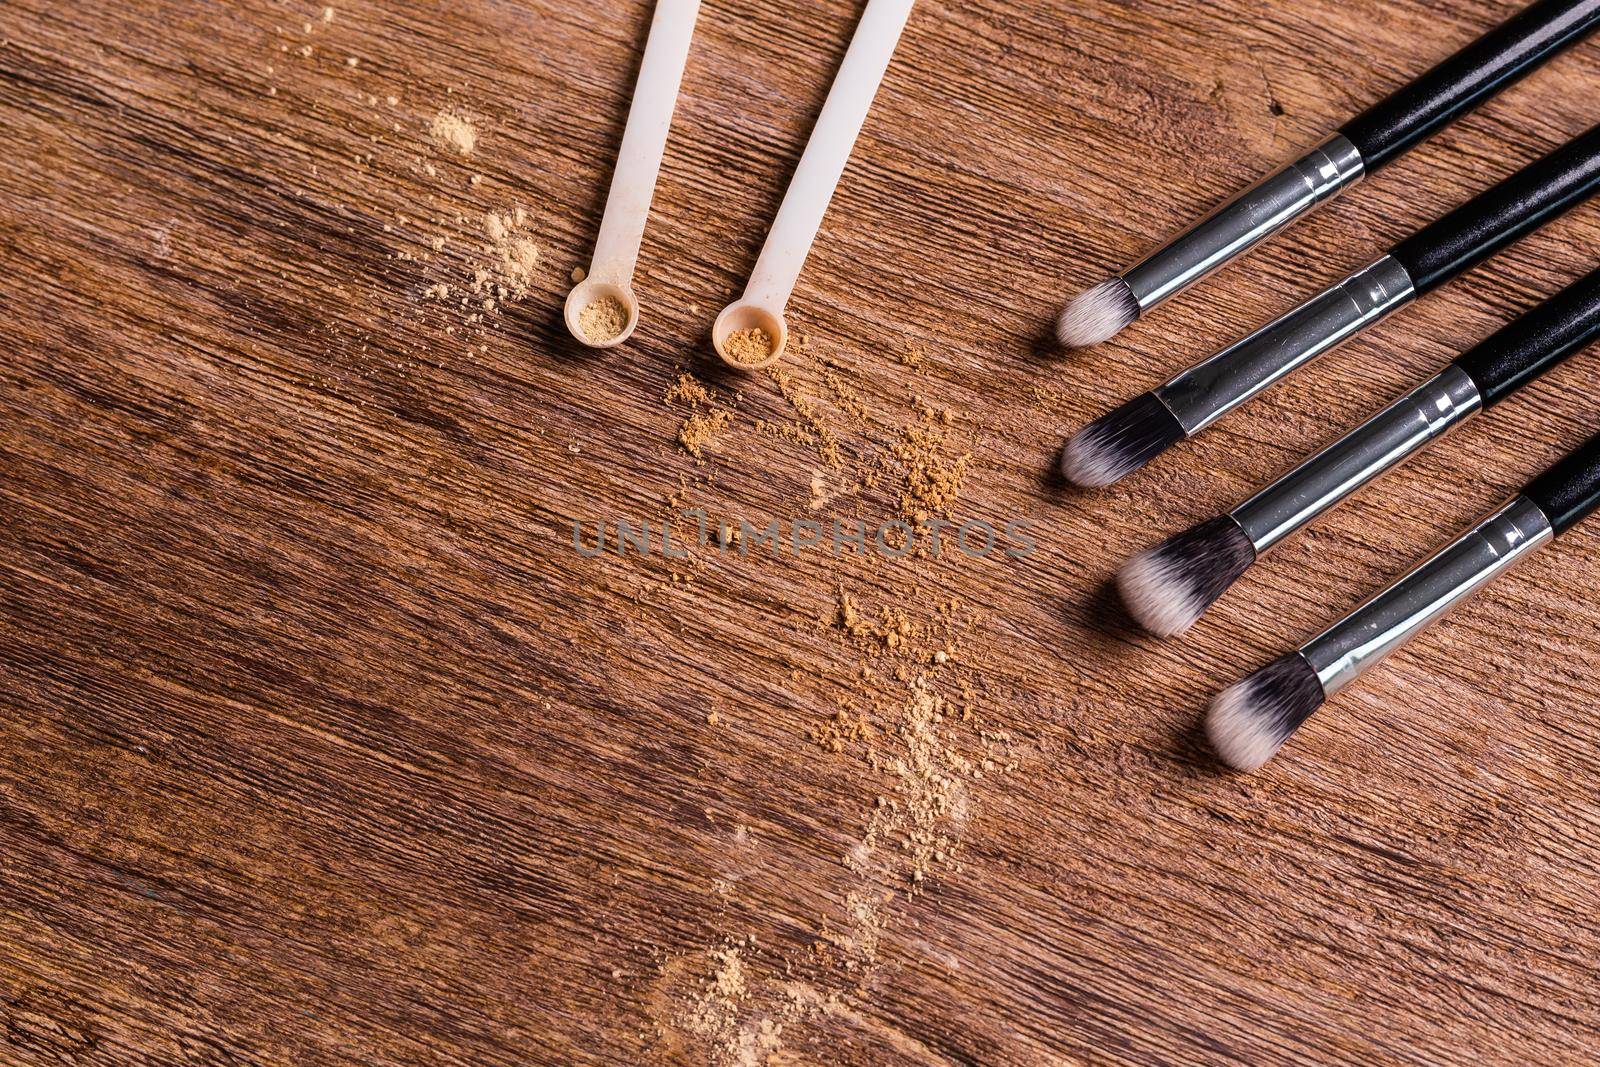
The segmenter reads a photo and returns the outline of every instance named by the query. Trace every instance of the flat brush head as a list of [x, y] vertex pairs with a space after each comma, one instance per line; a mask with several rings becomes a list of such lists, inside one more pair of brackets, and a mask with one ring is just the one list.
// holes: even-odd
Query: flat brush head
[[1093, 346], [1107, 341], [1136, 320], [1140, 314], [1140, 306], [1130, 287], [1120, 278], [1111, 278], [1094, 286], [1075, 297], [1064, 308], [1057, 321], [1057, 336], [1062, 345], [1073, 348]]
[[1299, 726], [1325, 701], [1324, 689], [1305, 658], [1297, 652], [1285, 656], [1223, 691], [1213, 700], [1206, 722], [1207, 736], [1218, 755], [1233, 768], [1252, 772], [1271, 759]]
[[1185, 437], [1182, 426], [1155, 394], [1146, 392], [1084, 427], [1065, 444], [1061, 459], [1061, 471], [1070, 482], [1083, 487], [1099, 487], [1114, 483], [1147, 463], [1169, 447]]
[[1117, 585], [1123, 601], [1131, 615], [1145, 628], [1160, 637], [1173, 637], [1186, 631], [1206, 611], [1257, 558], [1253, 543], [1233, 517], [1225, 515], [1203, 523], [1131, 558], [1118, 572]]

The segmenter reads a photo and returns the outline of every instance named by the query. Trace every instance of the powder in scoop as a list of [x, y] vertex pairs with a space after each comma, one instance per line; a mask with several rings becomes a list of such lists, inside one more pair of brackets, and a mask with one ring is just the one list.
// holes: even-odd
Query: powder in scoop
[[616, 297], [606, 296], [592, 302], [583, 308], [579, 315], [579, 326], [585, 337], [592, 343], [603, 343], [613, 339], [623, 332], [627, 324], [628, 316], [626, 309]]
[[764, 361], [772, 355], [773, 347], [771, 338], [765, 331], [758, 328], [750, 328], [730, 333], [724, 345], [724, 351], [733, 362], [748, 365], [756, 364]]
[[430, 128], [430, 136], [440, 147], [450, 149], [463, 156], [471, 155], [475, 147], [478, 134], [476, 128], [465, 116], [447, 111], [440, 111], [432, 121]]

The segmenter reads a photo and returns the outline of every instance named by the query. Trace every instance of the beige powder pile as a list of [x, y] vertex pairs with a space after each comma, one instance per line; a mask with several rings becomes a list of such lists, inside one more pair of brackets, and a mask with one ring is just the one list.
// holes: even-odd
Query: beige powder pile
[[949, 430], [954, 420], [953, 413], [947, 409], [938, 410], [918, 399], [915, 403], [918, 420], [903, 429], [890, 449], [902, 466], [906, 486], [900, 500], [902, 518], [922, 524], [935, 515], [948, 513], [957, 500], [971, 456], [970, 452], [952, 456], [948, 450]]
[[[703, 406], [710, 407], [717, 395], [688, 373], [684, 373], [664, 392], [664, 399], [669, 403], [687, 405], [691, 410], [680, 427], [677, 439], [682, 448], [695, 458], [701, 458], [707, 445], [727, 428], [731, 420], [731, 413], [724, 409], [701, 411]], [[731, 543], [731, 539], [725, 535], [721, 540], [724, 547]]]
[[579, 313], [579, 326], [585, 337], [592, 343], [605, 343], [620, 335], [627, 326], [628, 313], [621, 301], [612, 296], [605, 296], [586, 305]]
[[470, 156], [477, 145], [478, 131], [467, 116], [446, 110], [438, 113], [433, 119], [429, 128], [430, 135], [435, 144], [442, 148], [453, 151], [462, 156]]
[[847, 710], [842, 709], [835, 712], [832, 718], [820, 726], [813, 726], [810, 732], [813, 740], [825, 751], [841, 752], [847, 743], [870, 740], [873, 734], [872, 728], [866, 719]]
[[482, 224], [487, 243], [481, 265], [473, 271], [468, 287], [474, 298], [467, 305], [475, 304], [484, 312], [493, 313], [499, 305], [516, 302], [527, 295], [539, 262], [539, 248], [524, 232], [530, 220], [527, 211], [521, 206], [503, 213], [490, 211], [483, 216]]
[[682, 373], [676, 381], [665, 391], [664, 398], [668, 403], [681, 403], [693, 406], [703, 403], [710, 403], [715, 395], [689, 373]]
[[714, 1062], [732, 1067], [774, 1067], [783, 1049], [783, 1022], [752, 1010], [745, 963], [740, 953], [753, 939], [712, 950], [709, 954], [712, 971], [703, 981], [695, 999], [676, 1021], [684, 1030], [706, 1042], [714, 1052]]
[[730, 417], [728, 411], [718, 410], [708, 413], [693, 413], [686, 418], [679, 431], [678, 439], [683, 448], [692, 455], [698, 458], [703, 455], [703, 450], [727, 427]]
[[746, 365], [760, 364], [772, 356], [773, 348], [773, 340], [765, 331], [758, 328], [750, 328], [736, 331], [728, 336], [723, 346], [723, 352], [735, 363]]
[[800, 427], [778, 427], [777, 433], [786, 439], [807, 441], [815, 445], [821, 458], [829, 468], [842, 468], [843, 458], [836, 436], [828, 426], [819, 407], [803, 390], [795, 378], [780, 367], [769, 368], [768, 373], [779, 388], [781, 394], [799, 416]]

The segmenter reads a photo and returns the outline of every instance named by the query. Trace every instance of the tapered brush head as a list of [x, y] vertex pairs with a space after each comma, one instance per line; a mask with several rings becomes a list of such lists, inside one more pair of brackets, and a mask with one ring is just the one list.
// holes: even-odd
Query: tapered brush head
[[1153, 392], [1137, 397], [1083, 428], [1066, 443], [1061, 458], [1061, 473], [1074, 484], [1085, 487], [1099, 487], [1114, 483], [1145, 464], [1185, 436], [1182, 426]]
[[1286, 741], [1325, 700], [1324, 690], [1312, 668], [1300, 653], [1290, 653], [1225, 690], [1213, 700], [1205, 725], [1210, 743], [1221, 758], [1234, 769], [1254, 771], [1273, 757]]
[[1089, 347], [1107, 341], [1136, 320], [1140, 314], [1140, 306], [1130, 287], [1120, 278], [1110, 278], [1082, 292], [1065, 305], [1057, 321], [1057, 336], [1062, 345], [1073, 348]]
[[1145, 628], [1160, 637], [1173, 637], [1186, 631], [1257, 559], [1254, 545], [1233, 517], [1225, 515], [1203, 523], [1131, 558], [1118, 572], [1117, 583], [1121, 597], [1130, 614]]

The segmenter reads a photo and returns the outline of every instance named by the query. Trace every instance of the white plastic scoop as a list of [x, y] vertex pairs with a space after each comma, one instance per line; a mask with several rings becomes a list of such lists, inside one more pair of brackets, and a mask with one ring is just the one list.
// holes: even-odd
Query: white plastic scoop
[[[657, 0], [652, 22], [591, 265], [586, 278], [572, 289], [565, 304], [565, 323], [574, 338], [592, 348], [609, 348], [627, 341], [638, 324], [639, 306], [631, 285], [701, 0]], [[618, 306], [625, 321], [617, 333]], [[597, 309], [586, 317], [585, 309]]]
[[[740, 370], [757, 370], [779, 360], [787, 344], [785, 308], [911, 11], [914, 0], [869, 0], [741, 299], [722, 310], [713, 327], [713, 344], [724, 362]], [[770, 343], [770, 353], [735, 342], [730, 352], [730, 338], [754, 328], [763, 332]]]

